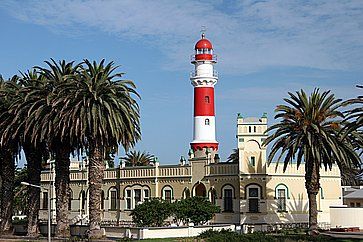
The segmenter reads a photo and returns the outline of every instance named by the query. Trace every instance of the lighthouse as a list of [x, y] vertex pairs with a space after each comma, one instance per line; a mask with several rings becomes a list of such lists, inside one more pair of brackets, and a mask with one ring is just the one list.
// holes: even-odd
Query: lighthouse
[[216, 141], [215, 118], [214, 93], [214, 87], [218, 80], [217, 72], [214, 69], [214, 64], [216, 64], [216, 55], [213, 54], [213, 47], [211, 42], [206, 38], [203, 32], [201, 38], [195, 45], [195, 52], [191, 58], [191, 62], [194, 66], [194, 70], [191, 72], [190, 77], [191, 83], [194, 88], [194, 116], [193, 139], [191, 143], [191, 148], [196, 156], [197, 157], [205, 156], [205, 154], [211, 154], [211, 158], [218, 151], [218, 142]]

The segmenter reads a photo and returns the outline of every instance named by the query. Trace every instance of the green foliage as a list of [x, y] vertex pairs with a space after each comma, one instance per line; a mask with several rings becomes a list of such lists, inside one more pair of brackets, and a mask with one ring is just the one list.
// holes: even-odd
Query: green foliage
[[172, 215], [172, 208], [171, 204], [163, 200], [155, 198], [153, 198], [147, 201], [146, 201], [141, 204], [137, 205], [133, 211], [132, 210], [131, 214], [133, 221], [137, 226], [142, 227], [150, 227], [154, 226], [158, 227], [163, 226], [165, 218], [166, 219]]
[[233, 151], [229, 156], [227, 159], [227, 162], [238, 163], [239, 161], [239, 149], [233, 149]]
[[152, 164], [154, 161], [155, 156], [148, 153], [144, 151], [145, 152], [142, 152], [133, 150], [126, 154], [126, 156], [121, 158], [124, 162], [125, 162], [126, 166], [146, 166]]
[[262, 242], [292, 242], [297, 241], [301, 242], [314, 241], [318, 242], [327, 241], [335, 241], [333, 240], [321, 235], [317, 236], [309, 236], [305, 234], [283, 234], [277, 235], [267, 234], [263, 232], [256, 232], [249, 234], [239, 234], [228, 229], [228, 230], [223, 229], [219, 231], [210, 229], [201, 233], [198, 237], [199, 238], [209, 242], [222, 242], [226, 241], [233, 242], [253, 242], [257, 241]]
[[173, 208], [173, 213], [176, 219], [185, 222], [183, 223], [192, 222], [195, 224], [203, 224], [211, 219], [214, 215], [216, 213], [220, 212], [220, 208], [217, 206], [210, 203], [206, 198], [202, 197], [193, 197], [184, 199], [178, 201], [173, 204], [174, 210]]
[[[264, 141], [263, 145], [273, 143], [270, 153], [268, 157], [268, 162], [271, 163], [276, 154], [280, 153], [277, 160], [278, 162], [283, 158], [283, 170], [285, 171], [289, 163], [296, 161], [298, 169], [303, 162], [305, 166], [305, 185], [310, 199], [315, 200], [320, 187], [320, 168], [331, 169], [333, 164], [337, 164], [341, 170], [345, 167], [360, 167], [360, 158], [354, 149], [353, 143], [349, 136], [342, 136], [342, 131], [344, 115], [340, 110], [342, 104], [340, 99], [336, 99], [334, 95], [327, 91], [321, 93], [319, 89], [315, 89], [308, 97], [303, 90], [293, 93], [288, 92], [290, 97], [283, 100], [288, 104], [277, 105], [275, 119], [280, 119], [280, 122], [269, 127], [266, 132], [274, 132]], [[317, 228], [317, 207], [315, 202], [315, 206], [309, 208], [310, 229], [313, 230]]]
[[149, 227], [154, 226], [161, 226], [164, 224], [164, 220], [173, 215], [177, 220], [182, 221], [185, 223], [192, 222], [195, 224], [202, 224], [206, 222], [211, 219], [215, 213], [220, 212], [220, 208], [210, 203], [206, 198], [202, 197], [192, 197], [171, 203], [167, 202], [166, 201], [154, 198], [136, 206], [131, 214], [133, 221], [136, 225], [141, 227], [145, 226]]

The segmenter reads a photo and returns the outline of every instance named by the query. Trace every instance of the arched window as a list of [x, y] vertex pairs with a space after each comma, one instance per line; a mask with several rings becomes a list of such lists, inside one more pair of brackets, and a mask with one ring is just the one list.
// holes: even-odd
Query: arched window
[[210, 103], [210, 99], [209, 96], [205, 96], [205, 101], [206, 103]]
[[250, 159], [250, 166], [253, 166], [254, 168], [256, 161], [256, 157], [255, 156], [251, 156]]
[[222, 188], [223, 200], [223, 204], [224, 212], [233, 212], [233, 203], [234, 191], [234, 187], [230, 185], [226, 185]]
[[207, 117], [207, 119], [205, 119], [205, 125], [210, 125], [210, 121]]
[[42, 208], [44, 209], [48, 209], [48, 192], [43, 192], [42, 195], [43, 195], [42, 198]]
[[277, 200], [277, 210], [281, 212], [283, 212], [287, 211], [286, 205], [288, 197], [288, 189], [286, 185], [284, 184], [278, 184], [275, 189], [275, 196]]
[[252, 131], [251, 126], [249, 126], [249, 133], [253, 132]]
[[126, 209], [131, 209], [132, 207], [132, 203], [131, 194], [132, 190], [131, 189], [127, 189], [125, 192], [125, 199], [126, 205]]
[[126, 187], [124, 191], [125, 209], [134, 209], [136, 205], [140, 204], [150, 199], [150, 188], [146, 185], [134, 184], [136, 185], [128, 186]]
[[185, 199], [188, 198], [190, 198], [190, 192], [189, 188], [185, 188], [183, 191], [182, 197]]
[[254, 126], [254, 133], [256, 133], [256, 126]]
[[109, 195], [108, 193], [109, 201], [109, 209], [112, 210], [116, 210], [117, 208], [117, 195], [118, 193], [116, 188], [114, 187], [113, 187], [109, 189]]
[[87, 199], [86, 194], [86, 193], [83, 189], [80, 194], [81, 208], [83, 211], [85, 208]]
[[255, 184], [251, 184], [247, 186], [246, 187], [246, 193], [247, 191], [246, 197], [248, 201], [248, 212], [253, 213], [258, 213], [260, 209], [259, 206], [260, 201], [261, 197], [261, 188], [259, 185]]
[[164, 186], [162, 190], [162, 197], [165, 201], [170, 202], [172, 201], [173, 195], [173, 191], [172, 187], [168, 186]]

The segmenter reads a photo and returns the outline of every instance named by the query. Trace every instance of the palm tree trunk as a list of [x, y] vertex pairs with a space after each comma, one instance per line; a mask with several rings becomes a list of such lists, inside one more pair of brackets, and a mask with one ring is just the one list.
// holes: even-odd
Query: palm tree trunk
[[105, 169], [103, 153], [97, 144], [91, 149], [91, 154], [89, 166], [89, 215], [90, 227], [89, 238], [94, 239], [98, 239], [104, 236], [103, 232], [101, 229], [101, 210], [100, 208], [102, 183]]
[[[27, 235], [33, 237], [37, 236], [39, 232], [38, 223], [38, 218], [40, 206], [40, 196], [41, 190], [37, 188], [33, 187], [28, 187], [28, 197], [27, 210], [28, 226]], [[35, 148], [30, 144], [24, 144], [23, 147], [27, 162], [28, 174], [28, 179], [27, 177], [29, 183], [34, 184], [40, 186], [41, 176], [41, 171], [42, 155], [43, 151]]]
[[320, 181], [319, 168], [318, 164], [315, 163], [317, 162], [307, 162], [306, 165], [306, 171], [305, 178], [306, 182], [305, 185], [307, 190], [309, 202], [309, 234], [314, 235], [317, 233], [318, 225], [317, 216], [318, 218], [317, 204], [316, 197], [319, 191], [320, 185]]
[[0, 233], [5, 234], [12, 232], [12, 216], [13, 210], [14, 188], [15, 172], [14, 153], [12, 149], [7, 146], [2, 148], [1, 160], [2, 166], [1, 172], [2, 182], [1, 193], [2, 197], [1, 198], [2, 202], [1, 204], [0, 225]]
[[55, 150], [55, 169], [56, 177], [55, 175], [56, 207], [56, 220], [57, 224], [55, 233], [56, 237], [65, 238], [70, 237], [69, 216], [68, 206], [69, 194], [70, 173], [69, 169], [70, 163], [70, 149], [63, 144], [59, 144]]

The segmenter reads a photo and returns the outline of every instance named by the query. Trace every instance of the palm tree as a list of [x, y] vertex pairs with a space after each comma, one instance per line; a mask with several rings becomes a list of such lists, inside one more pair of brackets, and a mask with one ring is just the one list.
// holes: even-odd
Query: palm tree
[[133, 96], [139, 97], [132, 81], [120, 80], [123, 73], [113, 73], [117, 67], [111, 62], [106, 65], [104, 59], [100, 63], [84, 60], [84, 65], [80, 73], [75, 80], [69, 82], [65, 82], [59, 90], [59, 100], [62, 100], [63, 106], [60, 112], [60, 121], [59, 132], [64, 133], [69, 131], [72, 143], [80, 144], [88, 150], [89, 156], [89, 212], [90, 238], [98, 238], [103, 236], [100, 226], [101, 222], [100, 204], [101, 200], [101, 189], [105, 166], [104, 161], [106, 156], [111, 149], [117, 150], [120, 143], [126, 150], [134, 145], [136, 141], [140, 139], [139, 116], [139, 109], [136, 101]]
[[233, 149], [233, 151], [227, 159], [227, 162], [238, 163], [239, 161], [239, 150], [237, 149]]
[[340, 167], [347, 167], [358, 166], [360, 162], [359, 157], [354, 150], [350, 139], [344, 138], [340, 134], [342, 121], [344, 116], [339, 110], [341, 104], [341, 100], [336, 98], [328, 91], [321, 93], [316, 88], [308, 98], [303, 90], [294, 94], [289, 92], [290, 98], [285, 98], [286, 105], [278, 105], [275, 111], [276, 112], [275, 119], [282, 119], [279, 123], [272, 125], [266, 132], [275, 131], [265, 140], [264, 146], [274, 141], [271, 151], [268, 157], [269, 164], [279, 150], [281, 153], [278, 158], [278, 162], [283, 156], [284, 172], [289, 163], [296, 161], [298, 168], [303, 162], [305, 167], [305, 186], [308, 194], [309, 204], [309, 229], [311, 234], [317, 230], [317, 209], [316, 196], [319, 192], [320, 184], [319, 182], [320, 178], [319, 172], [322, 165], [326, 169], [331, 169], [332, 165], [336, 164]]
[[18, 137], [6, 139], [3, 134], [5, 129], [10, 125], [12, 117], [8, 110], [10, 106], [17, 94], [18, 87], [17, 83], [19, 78], [16, 75], [7, 81], [5, 81], [0, 75], [0, 132], [1, 136], [0, 151], [0, 160], [1, 166], [0, 174], [2, 183], [1, 186], [1, 198], [0, 229], [1, 233], [7, 233], [11, 232], [12, 224], [12, 219], [14, 195], [15, 164], [15, 158], [19, 152], [19, 141]]
[[[350, 120], [351, 122], [347, 124], [346, 128], [346, 132], [349, 133], [353, 131], [358, 130], [362, 131], [363, 123], [363, 96], [359, 96], [356, 98], [350, 99], [344, 102], [345, 105], [354, 105], [351, 110], [348, 110], [346, 120]], [[357, 87], [363, 89], [363, 86], [357, 85]]]
[[142, 152], [133, 150], [126, 154], [126, 156], [121, 158], [125, 163], [126, 166], [147, 166], [153, 163], [154, 161], [155, 156], [150, 154], [151, 153]]
[[61, 124], [60, 121], [62, 115], [61, 110], [67, 100], [60, 95], [60, 87], [74, 79], [78, 73], [79, 65], [74, 65], [74, 62], [67, 62], [63, 60], [58, 63], [52, 59], [49, 61], [45, 61], [49, 69], [40, 67], [34, 67], [40, 76], [37, 84], [31, 88], [35, 88], [28, 94], [27, 99], [31, 103], [30, 108], [26, 107], [28, 111], [28, 116], [26, 125], [25, 136], [31, 136], [34, 146], [37, 146], [39, 141], [46, 141], [51, 155], [55, 160], [55, 176], [56, 206], [56, 218], [57, 224], [55, 233], [57, 237], [70, 237], [70, 232], [68, 216], [69, 214], [68, 209], [70, 173], [69, 169], [70, 163], [70, 153], [77, 149], [77, 145], [71, 142], [74, 140], [73, 135], [69, 130], [64, 129], [60, 131]]
[[[19, 89], [9, 109], [9, 113], [11, 114], [11, 122], [5, 130], [2, 136], [12, 138], [19, 137], [20, 142], [26, 156], [28, 171], [27, 182], [37, 185], [40, 185], [41, 166], [43, 161], [48, 158], [48, 154], [45, 142], [39, 140], [35, 143], [30, 134], [26, 135], [26, 130], [32, 130], [32, 126], [28, 124], [30, 119], [28, 115], [34, 105], [39, 97], [32, 94], [37, 90], [42, 90], [44, 87], [44, 82], [34, 70], [33, 70], [21, 75], [23, 76], [19, 80]], [[33, 187], [27, 187], [28, 195], [28, 204], [26, 213], [28, 218], [28, 236], [37, 236], [39, 231], [38, 228], [38, 217], [40, 206], [40, 189]]]

